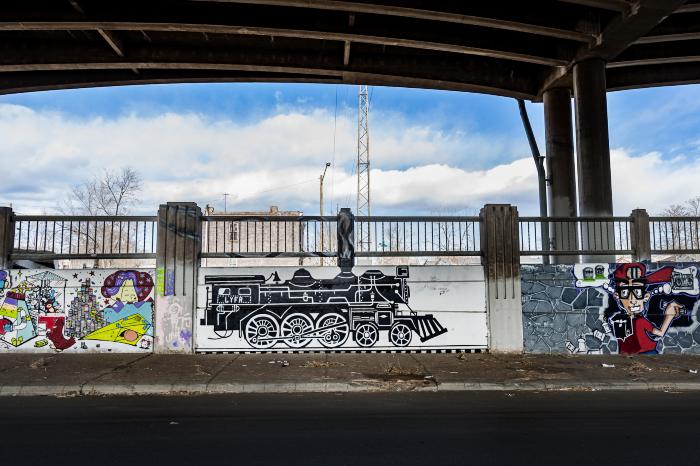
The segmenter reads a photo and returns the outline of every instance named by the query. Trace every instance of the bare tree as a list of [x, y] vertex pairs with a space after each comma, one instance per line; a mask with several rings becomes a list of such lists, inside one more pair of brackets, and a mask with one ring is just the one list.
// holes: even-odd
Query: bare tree
[[[122, 216], [127, 214], [137, 201], [138, 195], [142, 188], [142, 180], [139, 174], [131, 167], [123, 167], [117, 171], [104, 170], [102, 174], [74, 186], [58, 210], [62, 213], [68, 215], [107, 216]], [[106, 221], [76, 222], [62, 223], [61, 243], [66, 238], [70, 249], [80, 253], [97, 254], [102, 252], [123, 251], [135, 232], [123, 229], [123, 222], [117, 220], [113, 221]], [[104, 260], [94, 262], [98, 266], [103, 265]]]
[[664, 216], [671, 217], [688, 216], [688, 212], [687, 207], [683, 204], [672, 204], [666, 208], [661, 211], [661, 215]]
[[687, 214], [690, 216], [700, 216], [700, 196], [698, 196], [693, 198], [689, 199], [685, 202]]
[[63, 213], [77, 215], [107, 215], [112, 216], [125, 215], [137, 200], [137, 196], [142, 188], [142, 180], [139, 174], [131, 167], [122, 167], [119, 171], [105, 170], [101, 177], [95, 176], [89, 180], [74, 186], [64, 204], [59, 210]]
[[670, 220], [658, 222], [658, 227], [654, 233], [657, 237], [657, 241], [665, 247], [672, 249], [700, 249], [700, 225], [697, 219], [700, 215], [700, 196], [686, 200], [680, 204], [673, 204], [661, 211], [661, 215], [665, 217], [689, 217], [687, 221]]

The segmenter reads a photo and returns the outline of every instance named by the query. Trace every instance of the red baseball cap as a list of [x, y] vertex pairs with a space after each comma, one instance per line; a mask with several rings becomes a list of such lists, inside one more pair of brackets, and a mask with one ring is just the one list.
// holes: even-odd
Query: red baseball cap
[[625, 264], [621, 264], [615, 271], [613, 277], [615, 282], [624, 282], [629, 280], [646, 283], [657, 283], [670, 282], [672, 277], [673, 267], [667, 266], [661, 268], [649, 274], [647, 274], [645, 263], [627, 263]]

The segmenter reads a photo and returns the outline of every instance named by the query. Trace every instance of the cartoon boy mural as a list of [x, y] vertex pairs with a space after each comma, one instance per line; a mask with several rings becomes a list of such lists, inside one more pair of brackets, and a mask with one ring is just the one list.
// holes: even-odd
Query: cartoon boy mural
[[663, 319], [660, 325], [656, 325], [648, 319], [649, 303], [652, 296], [649, 290], [652, 284], [667, 284], [671, 281], [674, 269], [669, 266], [663, 267], [651, 273], [647, 273], [646, 266], [641, 263], [621, 264], [615, 271], [612, 278], [613, 296], [618, 307], [618, 312], [614, 313], [609, 320], [618, 342], [619, 354], [658, 354], [657, 346], [659, 341], [667, 332], [673, 321], [681, 315], [686, 307], [672, 299], [668, 302], [662, 302], [663, 310]]
[[134, 314], [141, 314], [148, 326], [152, 326], [152, 320], [153, 300], [150, 296], [154, 285], [151, 275], [146, 272], [134, 270], [119, 270], [105, 278], [101, 291], [107, 306], [104, 310], [105, 322], [112, 323]]

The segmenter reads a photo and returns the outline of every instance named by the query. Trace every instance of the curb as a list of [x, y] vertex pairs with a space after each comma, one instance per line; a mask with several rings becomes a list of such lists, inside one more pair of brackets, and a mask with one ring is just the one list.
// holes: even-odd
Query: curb
[[49, 385], [29, 385], [19, 386], [5, 385], [0, 390], [0, 397], [9, 396], [46, 396], [65, 397], [78, 396], [159, 395], [164, 396], [187, 395], [266, 393], [380, 393], [405, 392], [447, 392], [500, 391], [504, 392], [533, 391], [555, 392], [562, 391], [594, 392], [599, 391], [700, 391], [700, 382], [611, 382], [589, 383], [533, 382], [525, 383], [471, 382], [448, 382], [428, 386], [404, 385], [385, 385], [349, 383], [303, 383], [286, 382], [282, 383], [232, 383], [200, 384], [152, 384], [118, 385], [96, 384], [88, 386], [74, 385], [59, 386]]

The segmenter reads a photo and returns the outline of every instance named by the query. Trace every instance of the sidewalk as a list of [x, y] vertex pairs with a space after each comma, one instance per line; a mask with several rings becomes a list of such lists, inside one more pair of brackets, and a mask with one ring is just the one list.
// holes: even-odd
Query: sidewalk
[[19, 355], [1, 354], [0, 359], [0, 396], [33, 395], [71, 396], [82, 395], [239, 393], [254, 392], [288, 393], [293, 392], [325, 392], [527, 390], [700, 390], [700, 360], [700, 356], [571, 356], [460, 354], [258, 354], [226, 355], [132, 355], [107, 354], [73, 355]]

